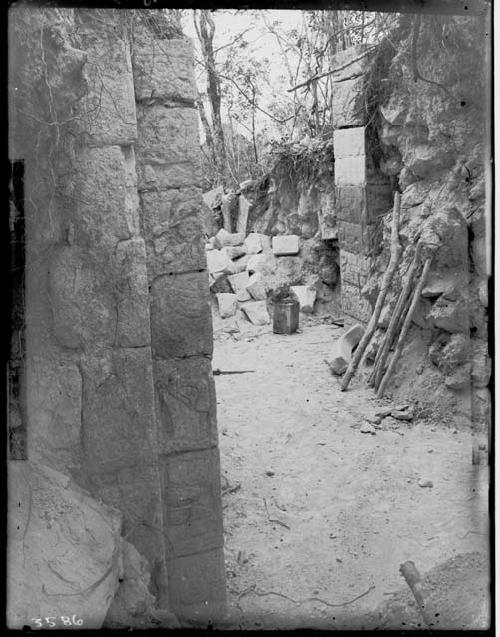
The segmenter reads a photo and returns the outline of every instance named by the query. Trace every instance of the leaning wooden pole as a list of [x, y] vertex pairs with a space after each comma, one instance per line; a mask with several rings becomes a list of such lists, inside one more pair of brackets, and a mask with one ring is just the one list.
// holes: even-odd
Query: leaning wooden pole
[[404, 284], [391, 317], [386, 333], [377, 353], [372, 373], [369, 379], [369, 385], [374, 386], [376, 390], [381, 379], [389, 352], [394, 340], [401, 317], [403, 315], [408, 297], [409, 297], [414, 276], [420, 262], [420, 243], [417, 243], [414, 256], [411, 264]]
[[385, 272], [374, 310], [362, 338], [346, 371], [342, 379], [341, 386], [341, 391], [345, 391], [354, 375], [368, 345], [376, 329], [378, 320], [389, 288], [395, 272], [397, 268], [402, 249], [399, 239], [399, 221], [401, 202], [401, 194], [395, 191], [392, 221], [390, 258], [388, 266]]
[[383, 394], [388, 381], [392, 374], [396, 364], [401, 354], [406, 336], [410, 327], [423, 288], [432, 259], [430, 256], [426, 260], [419, 280], [414, 292], [412, 300], [401, 330], [393, 356], [389, 365], [383, 377], [377, 392], [377, 398], [380, 398]]

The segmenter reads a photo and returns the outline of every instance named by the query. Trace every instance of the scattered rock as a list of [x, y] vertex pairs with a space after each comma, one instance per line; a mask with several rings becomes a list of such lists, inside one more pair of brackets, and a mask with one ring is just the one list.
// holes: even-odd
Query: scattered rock
[[387, 416], [391, 415], [392, 409], [395, 409], [392, 407], [384, 407], [377, 410], [374, 415], [377, 417], [384, 418]]
[[421, 479], [418, 481], [418, 485], [423, 488], [431, 488], [433, 487], [433, 483], [431, 480], [427, 480]]
[[230, 260], [238, 259], [240, 257], [245, 255], [245, 252], [242, 247], [238, 246], [229, 246], [221, 248], [221, 252], [225, 253]]
[[362, 337], [365, 329], [362, 325], [356, 324], [335, 341], [330, 351], [326, 361], [332, 373], [338, 375], [342, 375], [346, 370], [351, 358], [353, 348], [358, 344]]
[[471, 364], [467, 362], [462, 365], [454, 370], [451, 374], [445, 377], [445, 385], [450, 389], [459, 391], [465, 389], [469, 387], [471, 383]]
[[277, 235], [272, 238], [272, 249], [275, 256], [282, 256], [297, 255], [299, 252], [299, 235]]
[[413, 412], [412, 410], [404, 411], [396, 409], [395, 409], [391, 411], [391, 416], [399, 420], [407, 421], [411, 421], [413, 418]]
[[251, 275], [256, 272], [263, 271], [269, 266], [269, 260], [267, 255], [263, 254], [255, 254], [249, 257], [247, 262], [246, 269]]
[[366, 416], [365, 419], [366, 421], [375, 425], [379, 425], [381, 423], [382, 419], [380, 416], [375, 416]]
[[314, 305], [316, 298], [317, 292], [315, 288], [311, 286], [291, 286], [290, 290], [291, 289], [296, 296], [299, 301], [300, 307], [300, 311], [304, 313], [313, 313], [314, 309]]
[[216, 208], [220, 206], [222, 202], [223, 190], [223, 186], [219, 186], [207, 192], [202, 195], [204, 201], [207, 206], [212, 209]]
[[255, 325], [265, 325], [270, 323], [270, 318], [269, 314], [267, 310], [267, 306], [266, 301], [256, 301], [252, 302], [249, 302], [241, 305], [241, 309], [247, 317], [250, 322]]
[[235, 274], [246, 271], [247, 265], [252, 257], [249, 255], [245, 255], [232, 261], [232, 265], [231, 270], [233, 274]]
[[230, 293], [217, 293], [216, 296], [218, 304], [219, 311], [221, 318], [227, 318], [235, 315], [238, 308], [238, 304], [236, 294]]
[[267, 289], [266, 284], [264, 278], [261, 273], [257, 272], [250, 276], [248, 282], [246, 286], [246, 290], [250, 293], [251, 297], [256, 300], [266, 300], [266, 295]]
[[207, 262], [207, 268], [209, 273], [215, 275], [218, 273], [231, 273], [232, 266], [232, 262], [225, 253], [217, 249], [208, 251], [206, 254]]
[[233, 292], [235, 293], [238, 301], [243, 302], [251, 299], [250, 294], [246, 288], [249, 282], [250, 277], [247, 271], [244, 271], [228, 276], [228, 280]]
[[215, 245], [220, 248], [227, 247], [241, 246], [245, 242], [245, 237], [244, 233], [229, 233], [226, 229], [221, 229], [215, 236], [214, 241]]
[[256, 233], [250, 233], [245, 239], [243, 244], [243, 248], [246, 254], [257, 254], [263, 252], [264, 246], [261, 238], [263, 235]]
[[376, 434], [376, 430], [374, 426], [367, 422], [361, 426], [360, 431], [362, 433], [368, 433], [374, 435]]

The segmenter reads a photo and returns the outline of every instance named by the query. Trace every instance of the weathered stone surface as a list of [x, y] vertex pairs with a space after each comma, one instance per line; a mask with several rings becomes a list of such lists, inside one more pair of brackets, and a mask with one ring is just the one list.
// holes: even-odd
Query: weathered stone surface
[[255, 325], [265, 325], [270, 323], [270, 319], [269, 314], [267, 310], [267, 306], [266, 301], [256, 301], [245, 303], [241, 305], [241, 309], [247, 317], [250, 322]]
[[361, 324], [357, 324], [352, 327], [335, 341], [330, 351], [326, 360], [332, 374], [341, 375], [345, 372], [351, 359], [353, 348], [359, 343], [364, 333], [365, 329]]
[[265, 300], [267, 288], [265, 280], [261, 273], [257, 272], [250, 276], [248, 282], [246, 286], [246, 290], [250, 293], [251, 297], [256, 300]]
[[469, 388], [471, 383], [471, 366], [469, 362], [467, 362], [454, 369], [451, 374], [445, 377], [445, 384], [449, 389], [456, 390], [463, 390]]
[[342, 308], [344, 313], [366, 323], [368, 322], [372, 313], [372, 306], [361, 294], [360, 290], [358, 287], [343, 281], [342, 284]]
[[116, 313], [110, 281], [98, 280], [103, 274], [89, 258], [85, 250], [74, 246], [53, 247], [49, 268], [49, 297], [52, 310], [55, 337], [62, 346], [73, 349], [80, 349], [93, 342], [112, 344], [115, 338]]
[[228, 276], [226, 273], [218, 272], [214, 274], [209, 274], [209, 283], [210, 291], [215, 294], [220, 293], [232, 293], [231, 287], [228, 280]]
[[137, 168], [138, 186], [139, 192], [155, 190], [163, 190], [171, 188], [179, 188], [191, 186], [199, 186], [201, 183], [201, 173], [200, 169], [199, 158], [186, 161], [182, 161], [170, 163], [166, 163], [150, 161], [144, 161], [138, 156]]
[[85, 128], [85, 143], [98, 145], [133, 144], [137, 138], [137, 129], [134, 84], [132, 75], [130, 49], [127, 33], [126, 16], [121, 12], [108, 12], [105, 21], [93, 10], [80, 9], [76, 15], [80, 42], [88, 57], [85, 69], [87, 80], [87, 91], [79, 105]]
[[194, 187], [186, 188], [172, 189], [165, 191], [150, 191], [141, 193], [141, 215], [146, 241], [148, 257], [148, 272], [150, 279], [162, 274], [175, 273], [206, 268], [206, 262], [203, 235], [203, 223], [201, 213], [202, 198], [200, 189]]
[[250, 277], [247, 271], [243, 271], [229, 276], [228, 279], [231, 286], [233, 292], [236, 294], [237, 300], [241, 302], [249, 300], [251, 298], [250, 294], [246, 288], [248, 283], [249, 283]]
[[367, 120], [367, 115], [365, 106], [364, 83], [363, 76], [352, 79], [342, 81], [335, 84], [335, 89], [333, 94], [331, 107], [332, 119], [332, 125], [335, 129], [347, 126], [363, 126]]
[[203, 449], [216, 446], [217, 442], [215, 390], [210, 361], [202, 356], [180, 360], [155, 361], [154, 365], [157, 412], [159, 419], [159, 453], [167, 454], [177, 452]]
[[468, 335], [459, 333], [453, 334], [441, 333], [433, 343], [429, 349], [429, 358], [444, 374], [451, 375], [455, 370], [469, 359], [470, 353], [470, 340]]
[[78, 154], [75, 167], [74, 187], [76, 200], [74, 212], [70, 219], [74, 226], [74, 239], [76, 244], [98, 252], [102, 246], [114, 247], [118, 241], [128, 239], [139, 232], [138, 202], [136, 184], [135, 161], [133, 147], [107, 146], [102, 148], [82, 148]]
[[366, 200], [366, 189], [360, 185], [343, 185], [336, 188], [336, 212], [338, 220], [342, 220], [358, 224], [367, 223]]
[[35, 618], [41, 618], [41, 625], [46, 629], [51, 625], [43, 619], [49, 616], [59, 629], [66, 628], [61, 620], [62, 616], [83, 620], [81, 628], [100, 629], [117, 588], [120, 574], [119, 551], [121, 521], [119, 513], [94, 500], [64, 475], [49, 468], [32, 462], [10, 462], [8, 469], [8, 536], [7, 585], [8, 589], [7, 624], [10, 629], [21, 630], [25, 625], [37, 629]]
[[475, 388], [472, 392], [472, 397], [471, 412], [472, 418], [475, 428], [487, 429], [491, 423], [491, 395], [490, 390], [486, 387], [482, 388]]
[[245, 272], [247, 267], [248, 263], [252, 257], [252, 255], [245, 255], [238, 258], [233, 261], [231, 269], [232, 270], [232, 274], [236, 274], [241, 272]]
[[138, 463], [150, 460], [157, 444], [153, 407], [154, 403], [152, 365], [149, 348], [116, 349], [104, 357], [84, 356], [81, 363], [83, 382], [82, 415], [83, 425], [82, 440], [85, 468], [92, 475], [113, 472]]
[[207, 624], [223, 617], [225, 606], [224, 553], [221, 548], [205, 552], [176, 558], [169, 560], [168, 565], [169, 580], [172, 609], [179, 618], [196, 622], [206, 628]]
[[[429, 298], [437, 298], [443, 294], [447, 295], [453, 292], [460, 283], [463, 278], [460, 272], [448, 269], [446, 270], [441, 269], [432, 271], [430, 271], [427, 277], [426, 282], [422, 290], [422, 296]], [[464, 280], [463, 283], [467, 284]]]
[[284, 256], [297, 255], [299, 252], [299, 235], [277, 235], [272, 238], [272, 249], [275, 256]]
[[185, 103], [195, 101], [197, 97], [194, 75], [194, 60], [192, 43], [187, 39], [156, 39], [151, 32], [143, 28], [135, 28], [132, 59], [136, 100], [141, 101], [159, 100]]
[[238, 304], [236, 294], [230, 293], [217, 293], [216, 295], [220, 317], [223, 318], [227, 318], [235, 315], [238, 308]]
[[207, 273], [188, 273], [175, 276], [168, 276], [160, 277], [153, 282], [151, 291], [152, 297], [151, 320], [152, 328], [152, 346], [154, 356], [164, 358], [197, 355], [206, 355], [211, 356], [213, 347], [212, 338], [212, 325], [209, 301], [209, 293]]
[[265, 270], [275, 270], [276, 260], [272, 255], [259, 253], [261, 254], [252, 254], [248, 261], [246, 266], [246, 270], [251, 274]]
[[491, 359], [488, 355], [488, 342], [480, 339], [472, 339], [471, 343], [472, 365], [471, 378], [474, 386], [479, 388], [488, 386], [491, 374]]
[[238, 217], [236, 227], [236, 232], [246, 234], [247, 230], [248, 218], [250, 208], [252, 204], [243, 194], [240, 194], [238, 204], [239, 207], [238, 212]]
[[116, 286], [118, 297], [116, 305], [117, 311], [115, 346], [122, 347], [141, 347], [150, 344], [150, 323], [149, 304], [148, 281], [146, 265], [146, 251], [144, 242], [142, 238], [137, 237], [130, 240], [119, 243], [115, 252], [117, 264], [121, 275]]
[[232, 265], [231, 260], [226, 253], [221, 250], [212, 250], [207, 253], [206, 257], [208, 272], [213, 275], [217, 275], [217, 273], [231, 273], [232, 269]]
[[316, 300], [317, 292], [313, 286], [308, 286], [304, 285], [302, 286], [291, 286], [290, 290], [291, 289], [296, 296], [299, 301], [300, 307], [300, 311], [304, 313], [314, 313], [314, 305]]
[[[244, 245], [245, 237], [244, 233], [231, 233], [223, 228], [215, 235], [215, 243], [219, 248], [240, 246]], [[244, 253], [246, 252], [244, 249]]]
[[246, 238], [243, 244], [243, 247], [247, 255], [248, 254], [257, 254], [270, 247], [270, 243], [271, 239], [266, 235], [259, 233], [250, 233]]
[[470, 323], [469, 317], [468, 304], [465, 299], [448, 300], [443, 294], [433, 305], [427, 317], [435, 326], [452, 333], [455, 332], [468, 332]]
[[334, 152], [336, 160], [344, 157], [359, 156], [363, 156], [366, 154], [365, 143], [365, 126], [361, 127], [334, 130]]
[[222, 202], [222, 196], [224, 191], [223, 186], [219, 186], [209, 191], [202, 194], [203, 199], [207, 206], [212, 209], [216, 208], [220, 206]]
[[366, 222], [371, 224], [376, 222], [378, 217], [385, 214], [393, 208], [393, 196], [391, 187], [389, 182], [385, 183], [372, 183], [368, 182], [365, 189], [366, 211]]
[[202, 451], [194, 451], [164, 458], [163, 463], [163, 477], [165, 504], [164, 521], [167, 537], [167, 558], [183, 556], [222, 547], [223, 542], [222, 531], [222, 516], [220, 492], [220, 470], [218, 449], [209, 449]]
[[368, 254], [375, 244], [375, 224], [363, 225], [355, 223], [351, 223], [346, 221], [339, 221], [338, 226], [338, 235], [339, 245], [341, 249], [351, 253]]
[[341, 249], [340, 254], [340, 271], [342, 283], [347, 282], [360, 288], [366, 283], [370, 270], [371, 262], [370, 258], [356, 253]]

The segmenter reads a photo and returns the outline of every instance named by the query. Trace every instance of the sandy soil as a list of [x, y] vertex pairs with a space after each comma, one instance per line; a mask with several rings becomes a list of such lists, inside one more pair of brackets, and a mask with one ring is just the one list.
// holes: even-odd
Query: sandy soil
[[[314, 627], [327, 629], [369, 627], [382, 604], [407, 586], [399, 574], [399, 563], [412, 559], [422, 574], [453, 556], [475, 551], [486, 557], [488, 549], [488, 467], [471, 465], [471, 431], [431, 421], [383, 425], [373, 434], [360, 432], [363, 419], [388, 402], [377, 401], [361, 379], [356, 376], [347, 392], [340, 392], [338, 379], [330, 374], [324, 360], [332, 341], [342, 333], [342, 328], [302, 320], [300, 334], [274, 335], [270, 326], [249, 329], [246, 333], [216, 333], [213, 367], [223, 370], [255, 370], [248, 374], [216, 376], [223, 491], [226, 567], [229, 614], [225, 627], [250, 629]], [[432, 480], [433, 487], [419, 487], [419, 480]]]

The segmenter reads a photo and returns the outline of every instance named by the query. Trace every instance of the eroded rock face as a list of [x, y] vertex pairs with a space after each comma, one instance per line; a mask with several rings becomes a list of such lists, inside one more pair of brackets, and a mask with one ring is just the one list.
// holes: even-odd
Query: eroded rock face
[[[52, 618], [57, 628], [65, 628], [63, 617], [82, 621], [81, 628], [96, 629], [101, 627], [117, 589], [121, 574], [120, 551], [121, 516], [118, 511], [96, 501], [64, 475], [45, 466], [31, 462], [9, 463], [8, 535], [9, 539], [7, 580], [8, 592], [7, 622], [10, 629], [20, 629], [25, 626], [50, 628], [43, 618]], [[41, 624], [37, 625], [36, 618], [41, 618]]]

